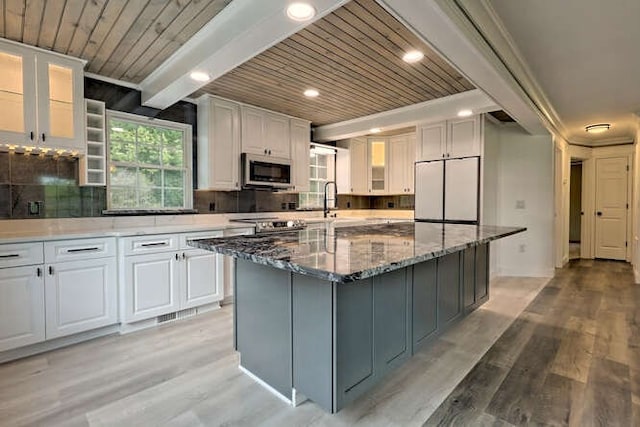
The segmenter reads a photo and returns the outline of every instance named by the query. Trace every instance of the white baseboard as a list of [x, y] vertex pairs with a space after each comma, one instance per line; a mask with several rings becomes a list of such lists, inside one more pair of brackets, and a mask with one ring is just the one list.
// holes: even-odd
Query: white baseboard
[[0, 363], [3, 363], [18, 359], [53, 350], [104, 336], [118, 333], [119, 329], [119, 324], [109, 326], [76, 334], [26, 346], [10, 350], [0, 353]]
[[281, 393], [275, 389], [263, 380], [241, 365], [239, 365], [239, 369], [273, 394], [280, 399], [292, 406], [295, 406], [292, 400]]
[[528, 277], [533, 277], [550, 278], [554, 277], [555, 273], [555, 269], [551, 268], [532, 269], [528, 269], [508, 267], [499, 267], [498, 270], [494, 276]]

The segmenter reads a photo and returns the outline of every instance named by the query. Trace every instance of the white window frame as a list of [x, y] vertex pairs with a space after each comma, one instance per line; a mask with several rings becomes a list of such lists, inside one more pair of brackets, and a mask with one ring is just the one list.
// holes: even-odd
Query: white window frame
[[[172, 211], [180, 209], [191, 209], [193, 206], [192, 165], [193, 161], [192, 156], [192, 148], [193, 142], [192, 129], [191, 125], [127, 113], [114, 110], [106, 110], [107, 170], [106, 176], [107, 188], [107, 209], [116, 211], [119, 210], [161, 210]], [[185, 174], [183, 182], [185, 198], [183, 207], [179, 208], [173, 207], [150, 208], [142, 207], [112, 208], [111, 204], [110, 187], [111, 174], [110, 169], [111, 165], [110, 144], [110, 120], [112, 119], [121, 120], [148, 126], [164, 127], [168, 129], [177, 130], [183, 132], [184, 138], [183, 150]]]

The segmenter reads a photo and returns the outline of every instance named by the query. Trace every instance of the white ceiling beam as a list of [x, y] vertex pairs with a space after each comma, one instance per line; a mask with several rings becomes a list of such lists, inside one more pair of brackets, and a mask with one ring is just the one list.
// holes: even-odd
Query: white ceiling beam
[[348, 2], [348, 0], [306, 0], [316, 8], [316, 15], [311, 21], [297, 22], [289, 19], [286, 14], [286, 7], [292, 0], [270, 0], [266, 1], [246, 0], [234, 0], [180, 48], [172, 56], [140, 83], [143, 105], [163, 109], [188, 96], [206, 84], [192, 80], [188, 75], [195, 70], [207, 72], [213, 81], [238, 66]]
[[385, 8], [447, 60], [477, 87], [481, 89], [492, 98], [530, 134], [549, 134], [547, 128], [551, 125], [536, 107], [494, 52], [455, 3], [449, 0], [376, 0]]
[[313, 140], [317, 142], [335, 141], [370, 134], [371, 128], [379, 128], [384, 132], [416, 125], [420, 123], [440, 121], [457, 117], [458, 110], [469, 109], [475, 114], [485, 113], [502, 109], [495, 102], [480, 90], [476, 89], [441, 98], [366, 116], [342, 122], [316, 127], [313, 132]]

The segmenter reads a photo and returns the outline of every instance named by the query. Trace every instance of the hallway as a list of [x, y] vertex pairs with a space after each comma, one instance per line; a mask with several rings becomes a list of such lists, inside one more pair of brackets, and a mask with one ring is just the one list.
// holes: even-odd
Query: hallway
[[555, 276], [502, 335], [428, 420], [425, 425], [522, 425], [618, 425], [623, 426], [640, 425], [640, 288], [634, 284], [630, 264], [612, 261], [575, 260], [557, 271]]

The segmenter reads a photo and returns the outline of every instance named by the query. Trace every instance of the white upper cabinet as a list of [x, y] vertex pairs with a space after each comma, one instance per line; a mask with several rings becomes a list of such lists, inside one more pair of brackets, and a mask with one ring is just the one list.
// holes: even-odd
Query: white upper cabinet
[[456, 119], [434, 123], [424, 124], [418, 126], [418, 139], [417, 154], [418, 160], [422, 161], [464, 157], [481, 155], [482, 144], [481, 143], [481, 124], [480, 115], [471, 117]]
[[350, 193], [353, 194], [368, 194], [368, 143], [365, 138], [355, 138], [349, 141], [351, 182]]
[[368, 174], [369, 178], [368, 187], [368, 192], [372, 194], [386, 194], [388, 187], [388, 178], [389, 168], [387, 148], [388, 146], [388, 140], [385, 138], [370, 138], [368, 141]]
[[240, 140], [241, 136], [240, 123], [240, 104], [233, 102], [212, 97], [205, 95], [198, 100], [198, 185], [198, 189], [235, 190], [240, 190]]
[[31, 146], [42, 148], [56, 148], [77, 151], [83, 154], [86, 150], [84, 142], [83, 62], [77, 59], [45, 52], [22, 45], [2, 40], [0, 44], [0, 71], [3, 77], [0, 82], [0, 138], [4, 143]]
[[289, 146], [290, 138], [289, 117], [287, 116], [244, 105], [241, 107], [242, 113], [242, 152], [267, 156], [271, 156], [289, 159], [291, 155]]
[[409, 134], [407, 135], [402, 135], [389, 138], [388, 146], [389, 168], [389, 173], [388, 194], [412, 194], [414, 190], [415, 138], [415, 134]]
[[448, 136], [447, 140], [448, 144], [447, 151], [448, 157], [455, 158], [459, 157], [476, 156], [481, 155], [480, 132], [480, 116], [450, 120], [447, 122], [448, 126], [447, 130]]
[[291, 155], [293, 171], [293, 190], [299, 192], [304, 192], [309, 191], [309, 173], [310, 167], [309, 163], [310, 157], [310, 122], [298, 119], [290, 119], [291, 141]]

